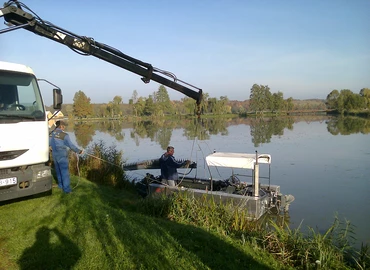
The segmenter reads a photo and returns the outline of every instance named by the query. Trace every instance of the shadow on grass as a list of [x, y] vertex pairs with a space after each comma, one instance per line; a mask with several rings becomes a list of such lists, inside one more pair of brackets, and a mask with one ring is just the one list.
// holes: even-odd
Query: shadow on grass
[[38, 193], [33, 195], [29, 195], [24, 197], [17, 198], [4, 201], [0, 201], [0, 206], [8, 205], [11, 204], [15, 203], [29, 200], [34, 199], [46, 197], [52, 195], [52, 188], [51, 190], [44, 192]]
[[[88, 218], [104, 251], [103, 255], [112, 265], [137, 269], [185, 269], [185, 265], [194, 269], [274, 269], [255, 260], [240, 249], [221, 238], [197, 227], [172, 222], [168, 220], [147, 216], [136, 211], [131, 199], [123, 197], [121, 192], [113, 190], [109, 191], [100, 187], [93, 188], [80, 185], [78, 198], [74, 201], [65, 201], [71, 204], [71, 208], [79, 208]], [[78, 219], [78, 213], [71, 211], [65, 219]], [[82, 225], [80, 229], [76, 222], [76, 234], [83, 233], [84, 229]]]
[[[37, 230], [35, 243], [30, 247], [24, 250], [22, 255], [19, 260], [18, 263], [20, 269], [72, 269], [81, 256], [81, 251], [77, 246], [56, 228], [51, 229], [43, 225], [38, 231]], [[55, 238], [59, 239], [56, 241], [51, 241], [51, 238]]]

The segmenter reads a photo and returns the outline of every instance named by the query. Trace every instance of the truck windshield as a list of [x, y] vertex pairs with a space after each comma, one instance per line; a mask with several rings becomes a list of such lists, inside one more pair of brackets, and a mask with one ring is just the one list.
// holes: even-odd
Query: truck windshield
[[34, 75], [25, 73], [21, 73], [6, 71], [0, 71], [0, 116], [11, 118], [11, 117], [35, 120], [45, 120], [45, 112], [37, 81]]

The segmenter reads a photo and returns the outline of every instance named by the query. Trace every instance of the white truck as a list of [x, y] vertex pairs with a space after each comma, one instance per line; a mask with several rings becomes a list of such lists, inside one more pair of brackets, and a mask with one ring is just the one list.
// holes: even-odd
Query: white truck
[[[40, 193], [51, 193], [52, 189], [52, 177], [50, 167], [46, 164], [49, 158], [49, 128], [45, 108], [37, 80], [31, 68], [23, 65], [5, 62], [0, 62], [0, 201], [4, 201], [28, 196]], [[57, 110], [61, 109], [62, 97], [60, 89], [53, 89], [53, 107]]]

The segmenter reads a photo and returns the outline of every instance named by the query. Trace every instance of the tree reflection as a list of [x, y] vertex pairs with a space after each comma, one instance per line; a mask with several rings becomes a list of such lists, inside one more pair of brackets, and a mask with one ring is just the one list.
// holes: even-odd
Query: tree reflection
[[270, 143], [272, 136], [284, 136], [284, 129], [292, 130], [294, 123], [305, 121], [307, 124], [318, 121], [327, 123], [327, 131], [334, 135], [340, 134], [347, 135], [354, 133], [361, 133], [366, 134], [370, 133], [370, 119], [350, 116], [335, 118], [337, 117], [319, 116], [305, 116], [258, 118], [199, 118], [195, 118], [178, 120], [140, 121], [132, 123], [125, 123], [120, 121], [85, 122], [76, 124], [74, 128], [77, 143], [82, 147], [86, 147], [92, 140], [96, 130], [107, 133], [113, 137], [118, 141], [124, 140], [124, 129], [131, 128], [130, 136], [138, 147], [141, 140], [147, 138], [160, 145], [164, 151], [170, 143], [174, 129], [183, 129], [183, 136], [189, 140], [197, 139], [201, 141], [210, 140], [212, 135], [229, 136], [228, 126], [246, 125], [250, 127], [251, 140], [255, 147], [259, 147], [262, 144]]
[[272, 136], [276, 135], [280, 136], [284, 134], [284, 129], [287, 128], [292, 131], [294, 121], [292, 117], [277, 118], [258, 118], [250, 119], [250, 131], [252, 138], [252, 142], [256, 148], [261, 145], [259, 144], [270, 143]]
[[74, 126], [74, 131], [78, 145], [79, 145], [84, 148], [92, 141], [93, 137], [95, 134], [95, 128], [93, 124], [89, 122], [85, 122], [83, 123], [79, 123]]
[[143, 121], [139, 122], [135, 122], [133, 129], [130, 134], [130, 136], [135, 142], [138, 147], [140, 138], [149, 138], [153, 141], [157, 142], [161, 147], [164, 150], [169, 146], [172, 135], [172, 132], [175, 126], [175, 122], [169, 121]]
[[370, 133], [370, 120], [364, 118], [347, 116], [347, 117], [332, 118], [327, 121], [327, 130], [333, 135], [339, 135], [337, 134], [345, 135], [349, 135], [355, 133], [359, 133], [366, 134]]
[[213, 118], [211, 119], [191, 119], [191, 121], [186, 121], [183, 126], [184, 128], [184, 136], [192, 140], [196, 138], [199, 140], [209, 140], [211, 135], [215, 135], [220, 134], [224, 136], [228, 135], [227, 124], [229, 119], [223, 118]]
[[224, 135], [228, 135], [227, 124], [229, 120], [224, 118], [201, 119], [197, 119], [186, 119], [179, 121], [145, 121], [135, 122], [133, 126], [133, 130], [131, 131], [130, 136], [135, 142], [136, 145], [138, 146], [140, 142], [140, 138], [149, 138], [153, 141], [156, 142], [165, 150], [170, 143], [172, 135], [172, 132], [176, 127], [184, 129], [184, 136], [189, 139], [193, 139], [197, 138], [200, 140], [206, 140], [210, 139], [210, 135], [215, 135], [219, 134]]
[[123, 131], [122, 122], [120, 121], [101, 121], [103, 122], [98, 122], [98, 127], [99, 131], [108, 133], [110, 135], [116, 139], [118, 141], [123, 141], [124, 139], [124, 135]]
[[167, 148], [170, 143], [170, 142], [172, 135], [172, 128], [166, 127], [162, 127], [162, 128], [158, 130], [156, 140], [154, 141], [158, 142], [163, 150], [167, 149]]

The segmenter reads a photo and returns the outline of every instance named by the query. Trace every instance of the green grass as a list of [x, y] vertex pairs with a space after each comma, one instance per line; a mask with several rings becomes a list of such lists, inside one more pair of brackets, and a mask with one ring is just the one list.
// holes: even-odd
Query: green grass
[[195, 199], [186, 193], [178, 193], [171, 196], [156, 196], [144, 199], [138, 196], [132, 183], [124, 179], [122, 155], [114, 146], [107, 148], [102, 141], [88, 149], [93, 154], [77, 160], [76, 156], [71, 156], [70, 171], [87, 178], [72, 177], [73, 194], [65, 194], [55, 187], [51, 196], [32, 197], [14, 202], [0, 203], [0, 269], [172, 269], [317, 269], [316, 260], [320, 261], [321, 269], [369, 269], [369, 245], [362, 246], [361, 251], [354, 251], [351, 245], [351, 240], [354, 235], [353, 228], [349, 221], [341, 223], [337, 217], [326, 233], [321, 234], [310, 228], [309, 235], [303, 235], [299, 229], [291, 230], [282, 216], [266, 216], [257, 222], [249, 221], [244, 210], [233, 207], [229, 204], [221, 204], [205, 197]]
[[115, 189], [111, 187], [95, 184], [82, 178], [72, 177], [72, 187], [78, 185], [71, 194], [64, 194], [57, 188], [53, 188], [53, 194], [49, 196], [34, 198], [3, 204], [0, 208], [0, 251], [1, 255], [0, 264], [0, 269], [141, 269], [288, 269], [266, 252], [216, 232], [192, 225], [146, 214], [143, 210], [143, 200], [130, 190]]

